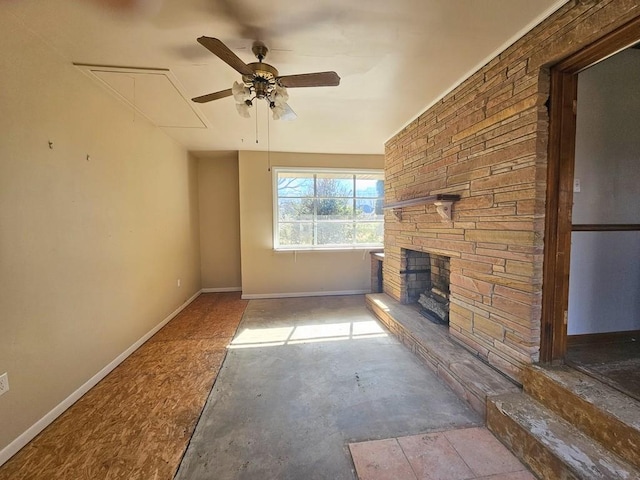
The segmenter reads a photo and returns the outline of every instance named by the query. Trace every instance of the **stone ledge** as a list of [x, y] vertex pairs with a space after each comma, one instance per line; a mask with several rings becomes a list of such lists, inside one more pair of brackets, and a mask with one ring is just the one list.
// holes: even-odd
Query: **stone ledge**
[[487, 397], [508, 393], [520, 392], [521, 388], [492, 368], [484, 363], [470, 352], [452, 340], [446, 327], [436, 325], [423, 318], [414, 306], [401, 304], [385, 293], [366, 295], [366, 305], [398, 339], [422, 360], [462, 398], [485, 419], [486, 411]]

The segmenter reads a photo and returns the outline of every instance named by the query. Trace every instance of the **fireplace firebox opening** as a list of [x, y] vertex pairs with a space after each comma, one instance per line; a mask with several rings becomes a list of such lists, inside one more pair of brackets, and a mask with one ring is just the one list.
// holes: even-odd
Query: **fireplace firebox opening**
[[401, 282], [401, 302], [407, 304], [419, 303], [420, 307], [420, 313], [425, 317], [435, 323], [448, 326], [449, 320], [449, 307], [450, 261], [449, 257], [431, 253], [406, 249], [402, 249]]

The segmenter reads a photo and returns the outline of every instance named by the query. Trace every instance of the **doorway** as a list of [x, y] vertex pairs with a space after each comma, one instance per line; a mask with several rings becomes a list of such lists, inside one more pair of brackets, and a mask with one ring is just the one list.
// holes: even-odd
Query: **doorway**
[[640, 223], [640, 190], [635, 185], [640, 182], [640, 91], [636, 80], [640, 72], [640, 50], [632, 47], [640, 38], [640, 20], [636, 19], [604, 38], [560, 63], [551, 70], [550, 129], [542, 327], [541, 362], [568, 363], [618, 387], [622, 378], [629, 394], [640, 397]]

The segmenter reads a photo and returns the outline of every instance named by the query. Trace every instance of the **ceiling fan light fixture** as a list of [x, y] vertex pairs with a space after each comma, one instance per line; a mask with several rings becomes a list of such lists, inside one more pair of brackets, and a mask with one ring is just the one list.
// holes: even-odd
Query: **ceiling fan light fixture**
[[249, 99], [251, 95], [251, 90], [242, 83], [235, 81], [232, 88], [232, 93], [234, 98], [237, 103], [242, 103]]
[[245, 101], [247, 102], [237, 103], [236, 104], [236, 108], [240, 116], [244, 118], [250, 118], [250, 108], [251, 104], [249, 100]]
[[279, 120], [286, 111], [286, 110], [283, 105], [279, 105], [274, 103], [275, 102], [270, 102], [270, 107], [272, 111], [272, 118], [275, 120]]
[[289, 99], [289, 95], [286, 88], [276, 84], [271, 93], [270, 98], [271, 102], [277, 105], [282, 105], [286, 103]]

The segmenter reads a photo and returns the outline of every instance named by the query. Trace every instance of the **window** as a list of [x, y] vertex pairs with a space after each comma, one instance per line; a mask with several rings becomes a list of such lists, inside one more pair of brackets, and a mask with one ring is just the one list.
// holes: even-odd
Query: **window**
[[350, 170], [316, 170], [275, 168], [274, 176], [274, 249], [286, 250], [381, 247], [383, 242], [383, 219], [384, 173], [379, 170], [354, 171]]

